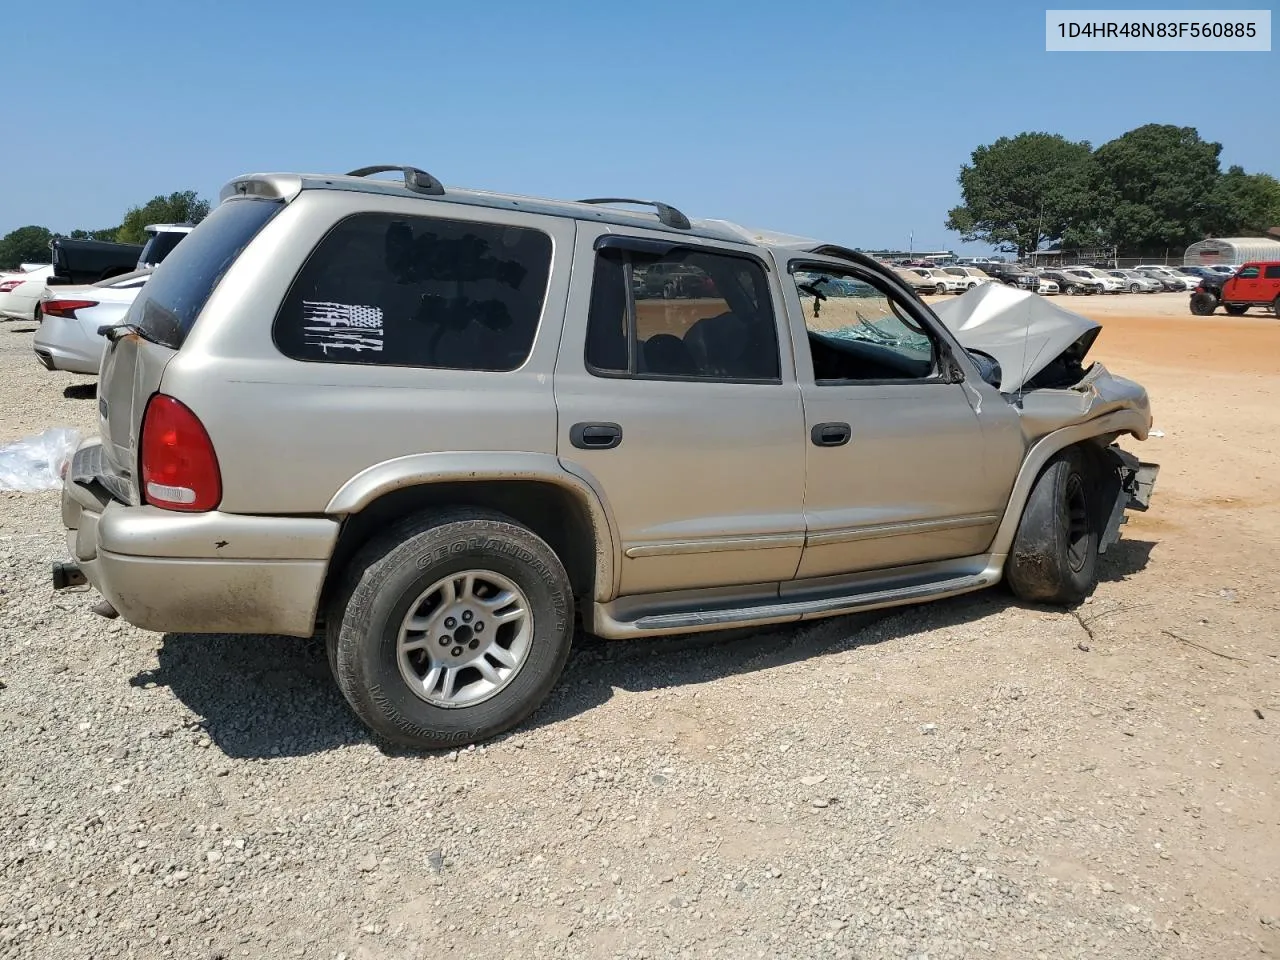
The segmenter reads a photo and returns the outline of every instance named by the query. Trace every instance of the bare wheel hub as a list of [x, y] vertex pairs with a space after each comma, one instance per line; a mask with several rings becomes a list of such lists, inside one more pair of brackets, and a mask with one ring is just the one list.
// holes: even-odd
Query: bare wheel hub
[[495, 695], [509, 684], [526, 660], [532, 640], [532, 620], [529, 601], [519, 586], [503, 575], [483, 570], [470, 570], [448, 575], [433, 583], [410, 606], [401, 627], [397, 643], [397, 657], [402, 677], [416, 696], [436, 706], [455, 707], [474, 705]]

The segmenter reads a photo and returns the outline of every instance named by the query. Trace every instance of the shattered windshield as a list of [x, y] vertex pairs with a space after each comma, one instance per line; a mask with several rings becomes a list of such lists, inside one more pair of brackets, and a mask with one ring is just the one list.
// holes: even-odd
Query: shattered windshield
[[920, 361], [929, 361], [932, 356], [932, 343], [922, 329], [886, 294], [870, 284], [851, 276], [807, 270], [796, 270], [793, 275], [810, 335], [835, 344], [843, 342], [865, 343], [891, 348], [896, 355]]

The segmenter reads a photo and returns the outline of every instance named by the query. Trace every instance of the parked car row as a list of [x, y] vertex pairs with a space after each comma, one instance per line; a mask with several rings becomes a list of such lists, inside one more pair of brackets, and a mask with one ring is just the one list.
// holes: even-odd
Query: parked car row
[[967, 265], [955, 265], [943, 267], [894, 267], [895, 272], [920, 294], [934, 294], [963, 293], [985, 283], [1001, 283], [1044, 294], [1058, 292], [1057, 284], [1044, 284], [1036, 274], [1017, 265], [990, 261], [983, 267]]
[[40, 323], [32, 344], [37, 361], [47, 369], [97, 375], [107, 340], [97, 331], [120, 322], [153, 271], [194, 228], [195, 224], [155, 224], [145, 227], [149, 237], [145, 244], [123, 244], [103, 241], [57, 238], [51, 243], [52, 264], [24, 264], [24, 270], [0, 275], [0, 317]]

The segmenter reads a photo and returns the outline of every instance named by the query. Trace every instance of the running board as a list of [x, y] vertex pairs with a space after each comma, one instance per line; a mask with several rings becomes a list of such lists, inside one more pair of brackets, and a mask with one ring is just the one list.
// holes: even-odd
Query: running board
[[979, 571], [910, 583], [899, 586], [883, 586], [883, 581], [869, 589], [797, 600], [780, 600], [777, 594], [751, 599], [711, 600], [698, 609], [688, 609], [688, 602], [680, 604], [684, 609], [667, 613], [662, 612], [644, 613], [632, 619], [619, 619], [614, 615], [613, 604], [595, 604], [593, 633], [611, 639], [697, 632], [736, 627], [762, 626], [841, 615], [950, 597], [992, 586], [1000, 580], [1004, 557], [991, 556]]

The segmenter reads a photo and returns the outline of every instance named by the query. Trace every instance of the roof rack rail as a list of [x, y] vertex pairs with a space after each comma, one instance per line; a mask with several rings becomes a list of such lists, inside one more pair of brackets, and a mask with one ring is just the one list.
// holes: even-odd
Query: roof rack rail
[[589, 204], [615, 204], [619, 203], [641, 205], [654, 207], [657, 211], [659, 221], [663, 224], [674, 229], [685, 230], [690, 230], [692, 225], [688, 217], [676, 208], [662, 202], [623, 198], [596, 198], [582, 200], [578, 202]]
[[445, 194], [445, 189], [441, 182], [427, 172], [411, 166], [391, 165], [374, 165], [376, 166], [363, 167], [348, 173], [347, 176], [356, 177], [365, 177], [384, 172], [398, 171], [403, 174], [405, 187], [415, 192], [426, 195], [439, 196]]

